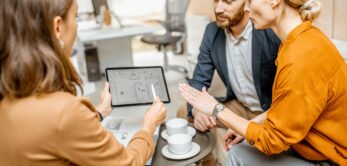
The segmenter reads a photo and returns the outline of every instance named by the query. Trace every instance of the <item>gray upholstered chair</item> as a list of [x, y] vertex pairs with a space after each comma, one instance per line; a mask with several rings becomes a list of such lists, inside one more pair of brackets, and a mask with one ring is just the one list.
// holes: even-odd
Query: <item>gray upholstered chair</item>
[[164, 54], [164, 64], [163, 66], [165, 71], [172, 70], [180, 72], [184, 74], [187, 80], [188, 78], [188, 72], [186, 68], [182, 66], [174, 65], [169, 65], [167, 53], [167, 48], [169, 45], [173, 45], [177, 43], [183, 43], [186, 38], [186, 30], [185, 17], [186, 13], [190, 0], [166, 0], [165, 9], [166, 13], [166, 17], [165, 21], [155, 20], [160, 24], [165, 27], [166, 33], [164, 34], [152, 34], [146, 35], [141, 38], [141, 41], [148, 44], [153, 44], [158, 46], [159, 50], [162, 50]]

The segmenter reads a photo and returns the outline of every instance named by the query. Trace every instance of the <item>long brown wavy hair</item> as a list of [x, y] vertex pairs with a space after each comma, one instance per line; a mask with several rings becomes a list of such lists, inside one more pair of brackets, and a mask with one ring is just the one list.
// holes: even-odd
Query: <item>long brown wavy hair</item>
[[72, 4], [73, 0], [1, 0], [0, 3], [0, 90], [0, 100], [7, 96], [10, 97], [21, 98], [35, 94], [48, 93], [59, 91], [64, 91], [76, 95], [78, 86], [83, 92], [82, 85], [82, 81], [71, 63], [68, 56], [66, 56], [53, 30], [53, 20], [55, 16], [61, 16], [63, 20], [66, 19], [67, 14]]

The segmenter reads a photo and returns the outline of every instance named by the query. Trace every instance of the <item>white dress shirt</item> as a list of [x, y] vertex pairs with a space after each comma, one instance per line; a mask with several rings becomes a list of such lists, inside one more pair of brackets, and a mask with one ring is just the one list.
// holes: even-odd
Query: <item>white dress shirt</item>
[[237, 98], [244, 106], [248, 108], [252, 111], [263, 111], [261, 108], [259, 99], [256, 90], [254, 83], [253, 77], [252, 66], [252, 32], [253, 28], [251, 22], [249, 22], [243, 32], [236, 38], [229, 32], [225, 30], [226, 38], [226, 56], [228, 72], [229, 80], [233, 91]]

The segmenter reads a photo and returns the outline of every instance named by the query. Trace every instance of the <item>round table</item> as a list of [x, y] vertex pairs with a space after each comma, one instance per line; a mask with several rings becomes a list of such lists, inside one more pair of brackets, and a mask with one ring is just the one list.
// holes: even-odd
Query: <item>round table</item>
[[[196, 131], [196, 135], [194, 136], [192, 141], [200, 145], [200, 153], [195, 156], [187, 159], [177, 160], [169, 159], [163, 156], [161, 151], [164, 146], [168, 144], [166, 140], [164, 140], [160, 135], [159, 138], [154, 155], [152, 161], [152, 166], [181, 166], [199, 162], [200, 161], [212, 151], [215, 146], [216, 141], [215, 137], [211, 131], [201, 132], [197, 130]], [[160, 133], [166, 129], [166, 127], [163, 123], [160, 128]], [[191, 123], [188, 125], [193, 127]]]

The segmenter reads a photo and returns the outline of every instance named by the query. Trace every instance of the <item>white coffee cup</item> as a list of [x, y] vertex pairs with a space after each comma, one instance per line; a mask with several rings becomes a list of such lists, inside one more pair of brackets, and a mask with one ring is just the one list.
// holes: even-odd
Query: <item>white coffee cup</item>
[[168, 135], [172, 135], [184, 133], [187, 133], [187, 129], [188, 121], [186, 119], [178, 118], [173, 118], [175, 119], [170, 119], [170, 120], [166, 122], [167, 131]]
[[192, 136], [191, 136], [187, 134], [175, 134], [177, 135], [173, 135], [168, 138], [168, 147], [169, 151], [170, 151], [175, 154], [179, 155], [184, 154], [190, 151], [192, 147]]

